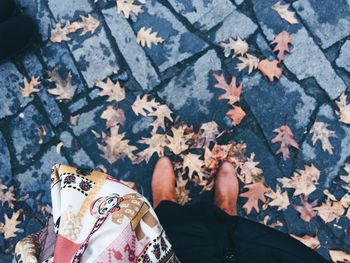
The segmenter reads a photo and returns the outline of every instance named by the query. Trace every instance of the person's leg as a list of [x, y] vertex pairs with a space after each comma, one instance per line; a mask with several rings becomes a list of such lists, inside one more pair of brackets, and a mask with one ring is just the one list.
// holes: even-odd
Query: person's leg
[[238, 181], [236, 171], [232, 164], [228, 162], [224, 162], [220, 167], [217, 173], [215, 180], [215, 190], [214, 203], [229, 215], [234, 216], [237, 214], [237, 201], [238, 197], [239, 189]]
[[16, 1], [14, 0], [0, 0], [0, 23], [7, 20], [9, 18], [15, 13], [16, 9]]
[[175, 184], [176, 182], [174, 170], [171, 161], [166, 157], [161, 157], [158, 161], [155, 167], [152, 177], [152, 183], [153, 203], [153, 207], [156, 208], [161, 201], [171, 201], [176, 203], [176, 195]]

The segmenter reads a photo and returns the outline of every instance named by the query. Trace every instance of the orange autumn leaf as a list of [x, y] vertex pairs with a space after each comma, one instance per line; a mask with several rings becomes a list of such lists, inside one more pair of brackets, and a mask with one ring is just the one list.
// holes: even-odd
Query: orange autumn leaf
[[240, 97], [242, 90], [243, 87], [241, 83], [237, 88], [236, 83], [236, 78], [233, 76], [229, 85], [225, 79], [223, 74], [219, 75], [213, 73], [213, 75], [218, 82], [219, 83], [216, 83], [214, 87], [217, 88], [224, 89], [225, 93], [219, 96], [218, 95], [218, 99], [227, 99], [229, 103], [229, 104], [233, 105], [236, 102], [240, 101]]
[[270, 190], [265, 186], [264, 182], [259, 182], [252, 184], [246, 185], [243, 187], [248, 189], [248, 191], [241, 194], [239, 195], [242, 197], [247, 198], [247, 202], [245, 203], [243, 207], [248, 215], [249, 215], [253, 208], [258, 212], [260, 211], [259, 206], [259, 200], [265, 203], [266, 201], [265, 193], [266, 193]]
[[231, 118], [232, 122], [232, 125], [236, 126], [236, 125], [240, 124], [243, 119], [246, 115], [246, 114], [240, 106], [238, 106], [232, 105], [233, 109], [229, 110], [226, 114], [227, 116]]
[[288, 45], [291, 44], [292, 40], [288, 32], [287, 31], [283, 31], [277, 35], [271, 43], [272, 44], [276, 44], [275, 49], [274, 47], [273, 52], [278, 52], [278, 56], [279, 61], [281, 61], [283, 60], [285, 56], [285, 52], [291, 53]]
[[31, 95], [31, 94], [39, 91], [40, 90], [36, 87], [42, 82], [38, 79], [41, 77], [36, 77], [32, 76], [32, 77], [28, 82], [28, 80], [25, 76], [24, 79], [24, 84], [22, 90], [22, 95], [23, 97], [27, 97]]
[[258, 65], [258, 69], [262, 72], [262, 74], [268, 78], [270, 82], [273, 82], [274, 78], [275, 78], [279, 79], [282, 75], [282, 69], [278, 67], [279, 61], [277, 60], [270, 61], [267, 59], [263, 59], [265, 60], [260, 61]]
[[288, 125], [282, 125], [282, 126], [273, 130], [273, 132], [278, 133], [276, 137], [272, 139], [272, 143], [282, 142], [281, 143], [280, 147], [277, 151], [276, 154], [282, 153], [283, 157], [284, 160], [288, 159], [290, 154], [289, 150], [289, 146], [291, 146], [297, 149], [300, 149], [298, 144], [297, 143], [294, 139], [293, 134]]

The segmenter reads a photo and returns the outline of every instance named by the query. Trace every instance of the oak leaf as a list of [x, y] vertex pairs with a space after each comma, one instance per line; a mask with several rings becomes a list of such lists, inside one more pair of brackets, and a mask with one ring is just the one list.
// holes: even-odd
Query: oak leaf
[[190, 201], [190, 196], [189, 198], [190, 190], [185, 188], [188, 182], [188, 179], [184, 180], [182, 175], [176, 177], [176, 189], [177, 203], [181, 205], [184, 205]]
[[36, 87], [41, 83], [39, 79], [41, 77], [36, 77], [32, 76], [31, 81], [30, 79], [29, 83], [26, 77], [24, 77], [24, 85], [22, 89], [22, 95], [23, 97], [27, 97], [31, 95], [32, 93], [37, 92], [40, 90]]
[[247, 42], [239, 37], [235, 40], [232, 38], [230, 38], [228, 43], [223, 42], [219, 44], [223, 49], [224, 47], [224, 51], [225, 57], [231, 56], [230, 55], [232, 50], [233, 52], [233, 56], [240, 55], [242, 56], [243, 55], [247, 52], [249, 47], [248, 46]]
[[56, 96], [56, 99], [63, 100], [71, 100], [73, 97], [77, 88], [77, 86], [72, 84], [72, 76], [71, 72], [69, 72], [65, 80], [64, 78], [63, 80], [59, 72], [55, 69], [56, 70], [50, 71], [48, 73], [49, 77], [49, 81], [54, 82], [54, 83], [56, 87], [51, 89], [48, 89], [48, 92], [53, 95]]
[[256, 179], [260, 174], [261, 176], [263, 172], [262, 169], [261, 169], [256, 166], [260, 163], [255, 161], [254, 162], [255, 153], [251, 153], [250, 157], [248, 157], [247, 161], [244, 162], [240, 167], [240, 173], [237, 175], [244, 184], [249, 184], [255, 182], [257, 182]]
[[298, 21], [295, 17], [295, 12], [288, 10], [288, 9], [290, 5], [288, 4], [281, 5], [280, 1], [273, 5], [272, 9], [276, 11], [281, 17], [289, 23], [292, 24], [297, 24], [298, 22]]
[[137, 39], [136, 37], [137, 43], [139, 43], [142, 47], [146, 46], [149, 48], [151, 48], [152, 44], [157, 45], [164, 42], [164, 39], [160, 37], [157, 36], [157, 32], [152, 32], [152, 28], [147, 28], [143, 27], [138, 31], [137, 35]]
[[110, 105], [102, 112], [101, 117], [101, 118], [106, 120], [106, 126], [108, 129], [114, 126], [119, 125], [124, 125], [126, 119], [124, 111], [122, 109], [116, 108]]
[[319, 241], [317, 237], [318, 236], [313, 237], [306, 235], [305, 235], [301, 237], [296, 236], [292, 234], [290, 235], [293, 237], [304, 244], [305, 245], [314, 250], [318, 249], [321, 246]]
[[189, 146], [187, 143], [189, 136], [186, 134], [185, 133], [186, 126], [181, 126], [177, 128], [173, 127], [172, 127], [171, 131], [172, 131], [173, 136], [167, 136], [169, 142], [166, 146], [176, 155], [180, 154], [181, 153], [189, 148]]
[[201, 157], [201, 155], [194, 154], [190, 153], [187, 154], [182, 156], [183, 158], [183, 169], [184, 169], [188, 168], [188, 176], [189, 178], [193, 178], [195, 171], [199, 177], [203, 175], [202, 169], [204, 165], [204, 161], [200, 159]]
[[288, 159], [290, 154], [289, 147], [290, 146], [291, 146], [297, 149], [300, 149], [298, 144], [297, 143], [294, 139], [293, 134], [288, 125], [283, 125], [278, 128], [274, 129], [273, 132], [277, 133], [277, 136], [270, 141], [273, 143], [281, 142], [280, 148], [277, 150], [276, 154], [282, 153], [283, 157], [284, 160]]
[[153, 113], [160, 105], [161, 104], [157, 102], [156, 103], [155, 98], [149, 99], [149, 95], [146, 94], [141, 97], [142, 96], [138, 95], [131, 107], [134, 112], [136, 116], [142, 115], [143, 116], [148, 116], [148, 114]]
[[346, 184], [342, 185], [343, 188], [350, 192], [350, 163], [346, 163], [344, 167], [345, 172], [346, 170], [347, 175], [342, 175], [340, 176], [341, 180]]
[[271, 206], [276, 206], [278, 211], [286, 209], [290, 204], [288, 195], [288, 191], [282, 192], [280, 187], [277, 184], [276, 192], [270, 189], [270, 191], [265, 194], [268, 197], [272, 199], [272, 201], [268, 202], [268, 205]]
[[143, 11], [139, 5], [136, 5], [134, 0], [116, 0], [117, 12], [119, 13], [123, 13], [126, 18], [129, 18], [131, 12], [135, 14], [137, 16], [138, 14], [143, 12]]
[[100, 88], [101, 90], [98, 94], [98, 96], [108, 96], [107, 102], [108, 101], [114, 101], [119, 102], [125, 99], [125, 92], [124, 88], [122, 88], [118, 81], [115, 83], [109, 78], [107, 78], [106, 82], [100, 81], [96, 83], [96, 86]]
[[248, 191], [240, 194], [240, 198], [241, 197], [247, 198], [247, 200], [243, 207], [248, 215], [249, 215], [253, 208], [258, 212], [260, 211], [259, 206], [259, 200], [265, 203], [266, 201], [265, 193], [266, 193], [270, 190], [265, 186], [264, 182], [259, 182], [252, 184], [246, 185], [243, 187], [248, 189]]
[[282, 75], [282, 69], [278, 67], [279, 61], [277, 60], [270, 61], [267, 59], [263, 59], [265, 60], [260, 61], [258, 65], [258, 68], [263, 74], [265, 76], [269, 79], [270, 82], [273, 82], [274, 78], [275, 78], [279, 79]]
[[157, 153], [160, 158], [164, 155], [164, 147], [169, 143], [168, 140], [167, 135], [163, 134], [160, 134], [152, 133], [152, 136], [149, 138], [142, 138], [141, 140], [137, 141], [142, 144], [146, 144], [149, 146], [148, 147], [140, 152], [137, 153], [137, 158], [135, 159], [135, 163], [139, 163], [145, 160], [147, 164], [155, 152], [156, 153]]
[[219, 88], [225, 90], [225, 93], [219, 96], [218, 95], [218, 99], [227, 99], [229, 103], [231, 105], [239, 101], [240, 101], [240, 97], [242, 90], [243, 87], [241, 83], [237, 88], [236, 83], [236, 78], [233, 76], [229, 85], [225, 79], [223, 74], [219, 75], [215, 73], [213, 73], [213, 75], [218, 82], [214, 86], [215, 88]]
[[350, 254], [348, 254], [344, 251], [338, 250], [329, 250], [329, 253], [331, 258], [333, 262], [350, 262]]
[[338, 221], [340, 217], [344, 214], [345, 210], [341, 202], [338, 201], [334, 202], [327, 201], [327, 202], [322, 203], [322, 205], [318, 207], [315, 207], [314, 209], [323, 220], [326, 223], [333, 222], [331, 221], [336, 220]]
[[13, 212], [12, 216], [9, 218], [7, 214], [4, 215], [5, 222], [0, 224], [0, 233], [1, 231], [4, 235], [4, 238], [7, 239], [14, 237], [16, 237], [16, 232], [20, 229], [16, 227], [21, 223], [21, 222], [17, 220], [20, 214], [20, 211], [15, 211], [17, 212]]
[[285, 56], [285, 52], [286, 52], [290, 53], [289, 44], [293, 43], [292, 42], [292, 40], [288, 32], [287, 31], [283, 31], [277, 35], [271, 43], [272, 44], [276, 44], [275, 49], [274, 47], [273, 52], [278, 52], [278, 54], [277, 56], [279, 60], [280, 61], [284, 60]]
[[3, 207], [5, 204], [6, 203], [8, 203], [8, 205], [12, 210], [14, 207], [14, 201], [16, 200], [14, 194], [14, 186], [7, 187], [7, 186], [1, 183], [1, 180], [0, 183], [0, 203]]
[[235, 126], [241, 123], [241, 122], [246, 115], [246, 114], [243, 109], [239, 106], [233, 105], [233, 109], [229, 110], [226, 114], [231, 120], [233, 126]]
[[219, 133], [217, 123], [214, 121], [210, 121], [212, 122], [203, 123], [200, 128], [198, 132], [199, 133], [194, 134], [194, 132], [192, 137], [189, 141], [189, 145], [190, 144], [192, 148], [201, 148], [205, 146], [208, 147], [210, 143], [211, 142], [215, 141]]
[[347, 102], [347, 95], [344, 94], [346, 93], [342, 93], [338, 100], [336, 102], [337, 106], [339, 110], [335, 113], [340, 117], [340, 122], [342, 122], [346, 124], [350, 124], [350, 102], [348, 105]]
[[294, 209], [298, 212], [300, 213], [300, 218], [306, 222], [310, 222], [312, 218], [314, 218], [317, 214], [313, 209], [317, 204], [317, 200], [313, 201], [312, 203], [308, 203], [306, 198], [303, 196], [301, 199], [301, 205], [293, 205]]
[[89, 14], [85, 17], [81, 15], [80, 17], [81, 21], [76, 21], [72, 23], [67, 24], [66, 28], [67, 27], [70, 33], [72, 33], [82, 29], [82, 31], [80, 34], [81, 36], [86, 34], [90, 32], [92, 34], [94, 33], [99, 26], [100, 24], [99, 20], [96, 19]]
[[62, 25], [59, 21], [51, 31], [51, 35], [50, 38], [51, 42], [58, 43], [60, 43], [64, 41], [68, 41], [72, 39], [67, 35], [72, 32], [70, 32], [68, 27], [63, 25]]
[[247, 57], [241, 56], [237, 58], [242, 62], [237, 64], [236, 69], [238, 69], [239, 72], [247, 67], [248, 67], [248, 74], [252, 73], [252, 71], [258, 68], [259, 62], [260, 60], [256, 57], [252, 55], [247, 53], [246, 56]]
[[327, 128], [328, 126], [328, 124], [321, 122], [315, 122], [313, 126], [309, 132], [313, 134], [311, 139], [314, 146], [319, 139], [321, 142], [323, 151], [327, 151], [328, 153], [333, 154], [333, 147], [330, 142], [329, 139], [331, 137], [337, 137], [334, 131], [332, 131]]
[[170, 119], [168, 120], [173, 121], [172, 115], [171, 117], [172, 112], [167, 105], [159, 105], [156, 109], [156, 110], [152, 112], [147, 116], [154, 116], [157, 118], [152, 122], [151, 126], [153, 127], [152, 131], [155, 132], [156, 132], [158, 128], [163, 128], [161, 129], [165, 130], [165, 118]]

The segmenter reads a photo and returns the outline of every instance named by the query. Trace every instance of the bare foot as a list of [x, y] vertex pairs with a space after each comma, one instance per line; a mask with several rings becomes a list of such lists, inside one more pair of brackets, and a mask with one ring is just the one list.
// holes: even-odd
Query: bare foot
[[215, 181], [215, 190], [214, 203], [227, 213], [232, 216], [237, 215], [237, 203], [239, 188], [237, 176], [235, 169], [232, 164], [228, 162], [224, 162], [220, 167], [217, 173]]
[[153, 207], [156, 208], [162, 200], [167, 200], [176, 202], [175, 178], [175, 175], [172, 164], [169, 158], [165, 157], [161, 157], [157, 162], [152, 176], [152, 183], [153, 203]]

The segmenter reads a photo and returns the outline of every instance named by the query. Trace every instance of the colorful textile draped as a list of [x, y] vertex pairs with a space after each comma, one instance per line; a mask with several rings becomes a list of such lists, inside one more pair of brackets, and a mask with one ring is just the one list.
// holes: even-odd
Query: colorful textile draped
[[141, 195], [107, 174], [90, 169], [75, 168], [61, 164], [57, 164], [51, 169], [51, 188], [53, 223], [48, 223], [44, 229], [22, 240], [17, 244], [15, 253], [17, 262], [26, 263], [42, 262], [73, 263], [79, 262], [96, 263], [123, 262], [178, 262], [165, 233], [156, 215], [148, 201]]

